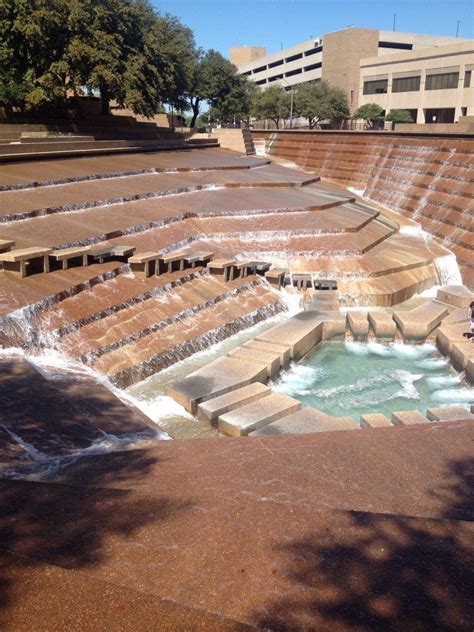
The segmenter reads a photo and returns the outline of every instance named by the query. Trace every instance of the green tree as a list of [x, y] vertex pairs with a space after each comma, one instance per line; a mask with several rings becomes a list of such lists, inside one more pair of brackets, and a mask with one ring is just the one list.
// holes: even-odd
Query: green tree
[[218, 119], [222, 123], [232, 123], [235, 121], [245, 121], [248, 126], [253, 102], [258, 92], [258, 88], [254, 82], [250, 81], [244, 76], [238, 75], [236, 81], [235, 85], [217, 107], [211, 109], [212, 115], [214, 119]]
[[207, 101], [212, 108], [220, 109], [228, 96], [239, 83], [239, 78], [236, 67], [227, 60], [217, 51], [211, 49], [205, 52], [201, 50], [196, 53], [192, 61], [190, 86], [187, 95], [188, 104], [192, 111], [191, 127], [195, 126], [196, 120], [199, 114], [202, 102]]
[[295, 96], [295, 112], [308, 120], [309, 128], [312, 129], [323, 119], [338, 120], [348, 118], [350, 115], [347, 99], [343, 90], [331, 87], [325, 80], [320, 81], [315, 81], [302, 84], [297, 88]]
[[377, 104], [373, 103], [369, 103], [359, 107], [353, 115], [353, 119], [364, 119], [369, 127], [373, 127], [376, 121], [383, 119], [383, 108]]
[[58, 100], [65, 100], [67, 89], [82, 86], [100, 89], [103, 113], [108, 113], [110, 99], [115, 99], [120, 106], [130, 107], [135, 113], [150, 116], [158, 112], [162, 102], [177, 104], [190, 86], [191, 74], [191, 60], [195, 47], [192, 32], [170, 15], [161, 16], [155, 12], [148, 0], [0, 0], [0, 99], [5, 103], [31, 108]]
[[392, 122], [409, 123], [414, 123], [413, 119], [409, 111], [402, 109], [391, 109], [387, 116], [385, 120]]
[[275, 124], [278, 130], [280, 120], [288, 117], [290, 113], [290, 95], [285, 91], [283, 87], [279, 85], [275, 85], [262, 90], [255, 97], [252, 109], [252, 115], [258, 119], [271, 119]]

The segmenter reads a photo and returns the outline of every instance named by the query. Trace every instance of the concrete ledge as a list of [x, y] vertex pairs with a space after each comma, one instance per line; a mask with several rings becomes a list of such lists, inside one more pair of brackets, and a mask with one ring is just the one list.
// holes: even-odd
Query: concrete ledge
[[366, 340], [368, 335], [369, 329], [369, 322], [367, 317], [367, 313], [361, 312], [347, 312], [347, 322], [353, 336], [357, 340]]
[[380, 413], [375, 413], [373, 414], [367, 414], [361, 415], [360, 420], [360, 424], [361, 428], [391, 427], [393, 426], [389, 419], [384, 415]]
[[280, 356], [278, 352], [267, 351], [256, 349], [241, 347], [237, 347], [237, 348], [228, 353], [228, 357], [234, 358], [242, 358], [242, 359], [262, 364], [266, 367], [269, 379], [278, 376], [281, 366], [280, 361]]
[[339, 313], [328, 313], [319, 316], [324, 319], [323, 324], [323, 330], [322, 339], [323, 341], [332, 339], [337, 337], [344, 338], [346, 333], [346, 317], [338, 312]]
[[474, 415], [467, 409], [459, 405], [451, 406], [431, 408], [427, 410], [427, 418], [432, 421], [445, 421], [468, 420], [474, 420]]
[[440, 288], [437, 292], [437, 300], [457, 308], [463, 308], [467, 309], [470, 304], [474, 299], [474, 294], [469, 289], [462, 285], [450, 285]]
[[218, 429], [229, 436], [244, 436], [257, 429], [293, 412], [297, 411], [302, 407], [300, 402], [282, 393], [272, 392], [271, 394], [259, 400], [218, 417]]
[[421, 342], [436, 328], [449, 313], [448, 307], [435, 301], [431, 301], [412, 310], [404, 312], [395, 312], [393, 317], [400, 329], [405, 340], [410, 341]]
[[336, 418], [314, 408], [308, 407], [295, 412], [269, 424], [249, 434], [252, 437], [277, 435], [298, 434], [343, 430], [354, 430], [359, 428], [351, 417], [344, 417]]
[[287, 368], [290, 362], [290, 348], [287, 346], [282, 344], [265, 342], [257, 340], [252, 340], [247, 342], [242, 345], [244, 348], [255, 349], [266, 351], [278, 352], [280, 356], [280, 364], [282, 368]]
[[256, 340], [265, 342], [276, 343], [283, 341], [289, 346], [291, 358], [296, 361], [302, 357], [323, 339], [323, 318], [310, 312], [300, 312], [286, 321], [257, 336]]
[[396, 332], [396, 324], [391, 314], [390, 313], [379, 311], [368, 312], [368, 321], [374, 333], [377, 338], [394, 339]]
[[235, 390], [228, 393], [211, 399], [198, 405], [198, 418], [211, 423], [215, 421], [219, 416], [257, 400], [270, 395], [272, 391], [266, 386], [260, 382], [256, 382]]
[[391, 420], [394, 425], [416, 425], [430, 423], [429, 419], [423, 415], [417, 410], [409, 410], [407, 411], [399, 411], [393, 412], [391, 416]]
[[181, 405], [188, 411], [195, 414], [199, 403], [242, 387], [253, 382], [267, 383], [267, 370], [265, 365], [247, 361], [240, 358], [230, 358], [226, 356], [218, 359], [166, 387], [165, 392]]

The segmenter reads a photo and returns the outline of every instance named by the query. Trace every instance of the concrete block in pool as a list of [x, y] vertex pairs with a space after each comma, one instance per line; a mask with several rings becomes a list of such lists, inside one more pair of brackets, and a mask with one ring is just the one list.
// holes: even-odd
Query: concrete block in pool
[[380, 311], [373, 311], [368, 313], [368, 321], [376, 337], [380, 339], [394, 339], [396, 332], [396, 324], [391, 314]]
[[393, 317], [399, 327], [404, 339], [408, 341], [421, 342], [437, 327], [448, 314], [450, 309], [445, 305], [435, 301], [431, 301], [409, 311], [394, 312]]
[[302, 311], [280, 324], [257, 336], [255, 340], [266, 342], [275, 343], [285, 343], [290, 349], [290, 355], [293, 360], [298, 360], [302, 357], [322, 340], [323, 334], [323, 320], [320, 315], [309, 312]]
[[275, 351], [271, 351], [242, 347], [238, 347], [228, 353], [228, 357], [237, 358], [241, 358], [245, 360], [261, 363], [266, 366], [269, 378], [273, 378], [277, 376], [280, 371], [281, 366], [279, 353]]
[[347, 313], [347, 322], [353, 336], [357, 340], [366, 340], [368, 335], [369, 329], [369, 323], [367, 313], [363, 312], [353, 311]]
[[394, 425], [401, 425], [405, 426], [412, 425], [418, 425], [423, 424], [430, 423], [429, 419], [423, 415], [417, 410], [407, 410], [405, 411], [399, 411], [393, 412], [391, 416], [391, 420]]
[[252, 340], [247, 342], [242, 345], [244, 348], [259, 349], [266, 351], [278, 351], [280, 358], [280, 364], [282, 368], [286, 368], [289, 364], [291, 359], [290, 354], [290, 346], [283, 344], [266, 342], [258, 340]]
[[243, 436], [247, 435], [251, 432], [294, 412], [301, 408], [301, 403], [285, 394], [274, 392], [270, 395], [218, 417], [218, 427], [221, 432], [230, 436]]
[[388, 418], [384, 415], [380, 413], [374, 413], [370, 414], [365, 414], [361, 415], [360, 420], [360, 424], [361, 428], [391, 427], [392, 427], [392, 424]]
[[239, 358], [230, 358], [226, 356], [217, 359], [187, 376], [172, 383], [166, 387], [166, 394], [174, 399], [188, 411], [194, 414], [196, 413], [198, 404], [211, 398], [224, 394], [253, 382], [259, 382], [266, 383], [268, 378], [266, 366], [259, 363], [249, 362]]
[[474, 299], [474, 294], [469, 289], [462, 285], [449, 285], [441, 288], [437, 291], [437, 300], [457, 308], [467, 308]]
[[284, 417], [250, 433], [250, 437], [311, 433], [344, 430], [355, 430], [359, 428], [351, 417], [343, 417], [339, 418], [333, 417], [315, 408], [307, 407]]
[[459, 405], [452, 406], [446, 406], [427, 409], [427, 418], [433, 421], [444, 421], [467, 420], [474, 420], [474, 415], [467, 409]]
[[212, 423], [216, 422], [218, 417], [230, 411], [272, 394], [270, 388], [259, 382], [255, 382], [248, 385], [230, 392], [224, 395], [219, 396], [206, 401], [198, 405], [198, 419]]

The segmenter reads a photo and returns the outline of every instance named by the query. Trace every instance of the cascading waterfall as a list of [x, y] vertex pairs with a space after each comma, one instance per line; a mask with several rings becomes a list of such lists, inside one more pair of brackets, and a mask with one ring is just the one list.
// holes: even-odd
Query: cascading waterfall
[[462, 278], [456, 258], [454, 254], [450, 254], [436, 259], [434, 261], [438, 276], [439, 284], [442, 285], [462, 285]]

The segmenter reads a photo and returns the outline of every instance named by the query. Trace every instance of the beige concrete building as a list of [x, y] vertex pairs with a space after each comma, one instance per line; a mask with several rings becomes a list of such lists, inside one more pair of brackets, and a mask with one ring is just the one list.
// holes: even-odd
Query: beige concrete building
[[229, 61], [237, 67], [248, 64], [258, 59], [264, 58], [266, 55], [266, 48], [262, 47], [258, 47], [252, 46], [248, 47], [247, 46], [243, 47], [234, 47], [230, 48]]
[[394, 55], [408, 55], [451, 45], [457, 45], [470, 40], [462, 40], [451, 37], [385, 31], [351, 27], [311, 39], [269, 55], [261, 56], [245, 63], [237, 63], [239, 59], [244, 59], [246, 55], [252, 55], [248, 52], [257, 48], [232, 48], [232, 61], [237, 65], [239, 72], [262, 87], [278, 84], [290, 88], [299, 84], [324, 78], [332, 85], [342, 88], [346, 93], [352, 112], [357, 108], [362, 94], [361, 71], [361, 60], [378, 60], [382, 64]]
[[392, 109], [404, 109], [409, 111], [415, 123], [449, 123], [458, 122], [461, 117], [474, 115], [474, 40], [459, 41], [454, 44], [414, 51], [406, 51], [381, 58], [374, 56], [360, 60], [360, 71], [359, 104], [378, 103], [387, 113]]

